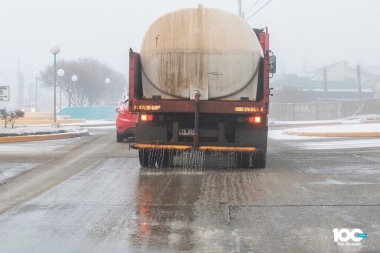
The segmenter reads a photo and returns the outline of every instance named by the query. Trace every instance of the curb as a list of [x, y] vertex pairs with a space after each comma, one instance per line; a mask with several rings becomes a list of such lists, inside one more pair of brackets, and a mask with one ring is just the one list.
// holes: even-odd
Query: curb
[[103, 127], [116, 126], [116, 124], [114, 121], [113, 123], [97, 124], [96, 123], [92, 124], [79, 124], [81, 123], [77, 124], [61, 124], [61, 126], [75, 126], [84, 128], [87, 127]]
[[270, 123], [269, 122], [268, 127], [291, 127], [308, 126], [323, 126], [336, 125], [340, 125], [344, 124], [340, 121], [335, 121], [337, 122], [330, 122], [312, 123], [296, 123], [292, 124], [282, 123]]
[[0, 137], [0, 143], [4, 143], [23, 142], [35, 141], [54, 140], [59, 139], [72, 138], [84, 136], [89, 134], [87, 130], [82, 131], [58, 134], [35, 135], [19, 136]]
[[360, 122], [365, 123], [380, 123], [380, 120], [363, 120]]
[[288, 130], [287, 130], [283, 132], [288, 135], [306, 136], [313, 137], [380, 137], [380, 132], [324, 132], [326, 133], [320, 132], [299, 132]]

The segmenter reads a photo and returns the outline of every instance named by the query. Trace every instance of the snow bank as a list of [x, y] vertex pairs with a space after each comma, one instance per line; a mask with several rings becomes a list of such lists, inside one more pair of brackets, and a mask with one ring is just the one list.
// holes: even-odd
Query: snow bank
[[38, 126], [18, 126], [20, 127], [10, 128], [0, 128], [0, 137], [11, 136], [18, 136], [39, 135], [53, 134], [72, 133], [81, 132], [88, 131], [80, 127], [74, 126], [65, 126], [57, 128], [58, 127]]

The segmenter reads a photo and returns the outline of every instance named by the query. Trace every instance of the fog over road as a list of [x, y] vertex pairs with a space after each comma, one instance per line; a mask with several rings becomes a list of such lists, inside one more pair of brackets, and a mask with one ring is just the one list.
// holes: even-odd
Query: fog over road
[[[187, 169], [183, 168], [149, 169], [140, 168], [136, 150], [128, 150], [128, 143], [116, 143], [114, 129], [101, 129], [94, 135], [73, 139], [0, 145], [0, 171], [5, 175], [11, 170], [22, 170], [21, 174], [0, 181], [0, 252], [232, 252], [379, 252], [380, 245], [380, 147], [375, 145], [364, 147], [359, 143], [368, 143], [372, 139], [327, 138], [269, 139], [267, 169], [235, 169], [226, 167], [220, 168]], [[334, 241], [334, 228], [360, 229], [369, 236], [361, 241], [362, 246], [338, 246]], [[356, 142], [360, 148], [344, 147], [349, 142]], [[323, 149], [323, 143], [335, 145], [333, 149]]]

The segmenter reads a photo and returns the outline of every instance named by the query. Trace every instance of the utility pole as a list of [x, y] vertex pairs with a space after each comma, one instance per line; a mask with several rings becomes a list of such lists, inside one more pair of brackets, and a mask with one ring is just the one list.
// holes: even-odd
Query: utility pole
[[324, 94], [326, 100], [327, 98], [327, 94], [328, 90], [327, 83], [327, 70], [325, 69], [323, 69], [323, 73], [324, 85]]
[[357, 75], [358, 91], [358, 98], [362, 97], [361, 96], [362, 87], [361, 86], [361, 70], [360, 65], [357, 65]]
[[238, 14], [241, 18], [242, 16], [242, 11], [241, 0], [238, 0], [238, 12], [239, 12]]
[[17, 80], [18, 98], [18, 103], [17, 104], [18, 108], [23, 108], [24, 104], [24, 75], [22, 71], [21, 70], [20, 64], [20, 60], [18, 57], [17, 62]]

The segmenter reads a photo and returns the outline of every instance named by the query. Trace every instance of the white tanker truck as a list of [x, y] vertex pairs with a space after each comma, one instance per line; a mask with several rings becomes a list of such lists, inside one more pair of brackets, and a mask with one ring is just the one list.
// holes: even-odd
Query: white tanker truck
[[269, 85], [270, 73], [275, 73], [275, 57], [269, 49], [269, 35], [266, 29], [252, 29], [245, 20], [238, 16], [221, 10], [200, 7], [178, 10], [167, 14], [159, 18], [150, 26], [143, 39], [140, 54], [130, 50], [129, 89], [129, 103], [130, 111], [139, 113], [136, 128], [135, 144], [131, 147], [139, 150], [140, 165], [144, 167], [163, 166], [170, 166], [173, 160], [173, 151], [185, 151], [192, 150], [210, 152], [219, 152], [234, 153], [236, 167], [265, 167], [266, 159], [268, 124], [267, 124], [270, 92]]

